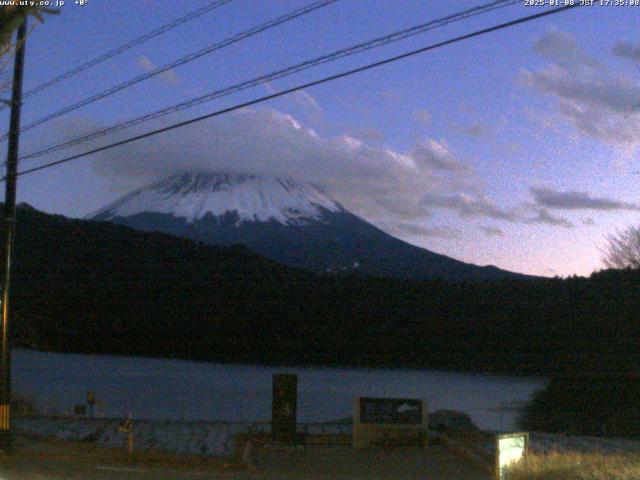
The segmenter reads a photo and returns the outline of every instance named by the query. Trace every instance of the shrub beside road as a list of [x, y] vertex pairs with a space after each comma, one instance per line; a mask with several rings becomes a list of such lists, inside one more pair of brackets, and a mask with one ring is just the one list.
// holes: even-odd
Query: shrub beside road
[[551, 453], [543, 455], [530, 454], [522, 463], [509, 469], [507, 479], [512, 480], [635, 480], [640, 479], [640, 454], [614, 455], [588, 454]]

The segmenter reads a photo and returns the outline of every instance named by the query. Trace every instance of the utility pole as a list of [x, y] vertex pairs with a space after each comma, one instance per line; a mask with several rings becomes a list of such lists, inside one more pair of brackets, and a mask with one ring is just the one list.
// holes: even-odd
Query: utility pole
[[20, 125], [20, 117], [22, 97], [22, 87], [27, 21], [26, 15], [24, 21], [17, 31], [14, 70], [12, 90], [10, 127], [8, 139], [7, 167], [5, 182], [4, 224], [5, 228], [5, 246], [3, 262], [4, 266], [4, 280], [2, 286], [2, 303], [0, 353], [0, 451], [10, 452], [13, 446], [10, 420], [11, 384], [10, 372], [11, 364], [11, 344], [9, 332], [10, 308], [10, 287], [12, 256], [15, 228], [16, 200], [17, 171]]

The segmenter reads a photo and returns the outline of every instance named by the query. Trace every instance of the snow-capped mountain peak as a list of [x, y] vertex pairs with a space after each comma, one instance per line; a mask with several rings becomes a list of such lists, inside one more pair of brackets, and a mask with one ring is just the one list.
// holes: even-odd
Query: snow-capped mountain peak
[[449, 279], [488, 279], [508, 277], [516, 275], [493, 267], [480, 267], [464, 263], [409, 244], [386, 233], [345, 209], [319, 188], [309, 184], [278, 178], [231, 173], [185, 173], [170, 177], [128, 194], [89, 217], [98, 221], [109, 221], [144, 231], [157, 231], [217, 246], [242, 245], [266, 257], [286, 265], [325, 274], [356, 274], [395, 277], [405, 279], [427, 279], [437, 277]]
[[134, 191], [88, 217], [111, 220], [117, 217], [130, 217], [137, 214], [148, 213], [168, 214], [192, 222], [199, 220], [208, 214], [217, 217], [230, 213], [237, 213], [238, 223], [257, 221], [262, 222], [275, 221], [286, 225], [303, 224], [310, 220], [321, 220], [324, 211], [335, 212], [343, 210], [339, 204], [319, 188], [313, 185], [280, 178], [227, 173], [203, 173], [199, 172], [178, 174], [159, 181], [147, 187]]

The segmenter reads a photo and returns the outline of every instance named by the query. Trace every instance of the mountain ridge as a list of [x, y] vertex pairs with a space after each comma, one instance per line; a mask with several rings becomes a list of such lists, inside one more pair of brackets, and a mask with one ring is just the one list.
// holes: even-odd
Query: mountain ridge
[[527, 275], [506, 271], [494, 266], [479, 266], [467, 263], [412, 245], [389, 234], [347, 210], [317, 186], [275, 177], [264, 177], [235, 173], [191, 173], [170, 176], [126, 195], [88, 217], [93, 220], [112, 222], [145, 231], [159, 231], [214, 245], [241, 244], [260, 254], [285, 265], [321, 273], [353, 273], [402, 279], [424, 280], [438, 277], [448, 280], [481, 280], [507, 278], [534, 278]]

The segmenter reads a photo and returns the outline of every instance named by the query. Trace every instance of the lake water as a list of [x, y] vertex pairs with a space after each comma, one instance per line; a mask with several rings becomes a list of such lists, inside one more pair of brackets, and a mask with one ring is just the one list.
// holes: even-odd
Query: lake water
[[468, 413], [480, 428], [494, 430], [517, 430], [515, 406], [529, 400], [534, 392], [545, 385], [545, 380], [539, 378], [494, 376], [421, 370], [342, 368], [291, 368], [218, 364], [149, 358], [44, 353], [17, 349], [12, 356], [12, 379], [14, 391], [30, 399], [43, 414], [69, 414], [75, 405], [85, 403], [88, 389], [96, 393], [98, 416], [122, 417], [131, 412], [134, 418], [163, 419], [249, 421], [270, 419], [272, 373], [293, 373], [298, 375], [298, 402], [299, 422], [328, 421], [352, 416], [352, 399], [359, 396], [420, 398], [427, 399], [429, 410], [452, 409]]

